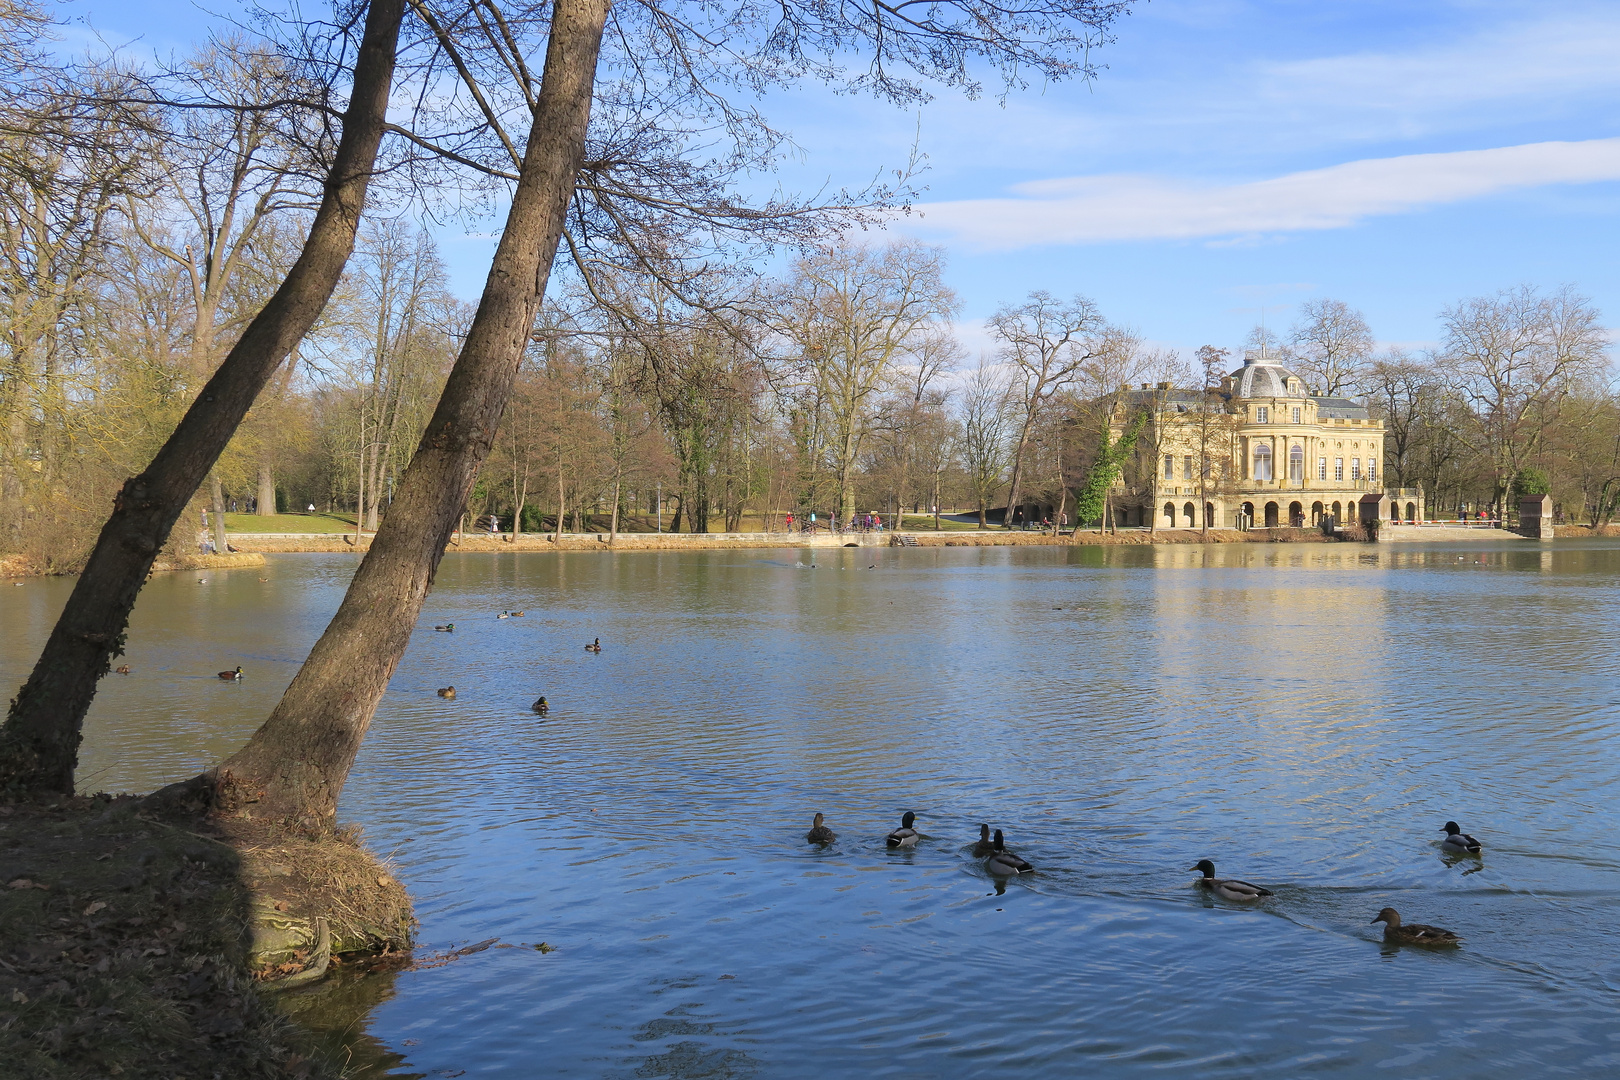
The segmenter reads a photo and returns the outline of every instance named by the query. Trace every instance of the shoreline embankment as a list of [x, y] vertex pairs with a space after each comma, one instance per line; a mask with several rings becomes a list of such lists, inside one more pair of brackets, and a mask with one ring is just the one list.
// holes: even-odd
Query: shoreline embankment
[[[788, 533], [621, 533], [610, 540], [608, 533], [521, 534], [514, 543], [509, 534], [461, 534], [451, 539], [446, 553], [493, 553], [519, 551], [651, 551], [749, 549], [806, 549], [856, 547], [1130, 546], [1159, 544], [1296, 543], [1367, 542], [1363, 530], [1353, 526], [1330, 536], [1315, 528], [1211, 529], [1207, 534], [1195, 529], [1129, 529], [1111, 533], [1086, 530], [1079, 537], [1031, 531], [976, 530], [877, 532], [844, 535]], [[155, 562], [152, 573], [263, 566], [265, 554], [363, 552], [369, 549], [372, 534], [295, 533], [229, 533], [232, 552], [225, 554], [184, 554]], [[1386, 526], [1378, 531], [1378, 543], [1532, 541], [1509, 529], [1426, 525], [1420, 526]], [[73, 572], [40, 566], [21, 556], [0, 556], [0, 579], [67, 574]], [[1620, 526], [1558, 525], [1554, 531], [1557, 539], [1620, 537]]]

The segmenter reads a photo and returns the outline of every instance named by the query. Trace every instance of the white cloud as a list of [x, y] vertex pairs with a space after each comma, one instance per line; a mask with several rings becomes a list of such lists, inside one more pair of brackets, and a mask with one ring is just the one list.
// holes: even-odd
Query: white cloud
[[1520, 108], [1532, 102], [1544, 108], [1549, 100], [1582, 101], [1620, 87], [1620, 67], [1613, 60], [1620, 43], [1620, 15], [1609, 5], [1595, 5], [1582, 10], [1547, 13], [1545, 9], [1527, 8], [1543, 18], [1491, 25], [1462, 40], [1404, 52], [1365, 52], [1258, 65], [1258, 94], [1274, 104], [1306, 108], [1350, 106], [1365, 113], [1393, 112], [1420, 123], [1459, 108], [1508, 104]]
[[1369, 217], [1396, 214], [1536, 186], [1620, 180], [1620, 137], [1573, 142], [1548, 142], [1490, 149], [1364, 160], [1237, 185], [1212, 186], [1137, 175], [1111, 175], [1035, 181], [1012, 187], [1014, 197], [961, 200], [922, 205], [921, 232], [936, 233], [982, 249], [1010, 249], [1034, 246], [1161, 239], [1198, 239], [1343, 228]]

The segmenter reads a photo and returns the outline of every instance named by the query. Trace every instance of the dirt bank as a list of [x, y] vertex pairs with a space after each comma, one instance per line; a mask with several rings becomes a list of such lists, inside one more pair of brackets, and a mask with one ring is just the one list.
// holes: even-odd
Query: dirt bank
[[263, 554], [256, 552], [238, 551], [225, 554], [184, 554], [165, 558], [160, 556], [153, 564], [152, 573], [264, 566], [265, 562]]
[[[152, 573], [263, 566], [265, 562], [263, 555], [255, 551], [238, 551], [224, 554], [181, 554], [170, 556], [159, 556], [152, 566]], [[65, 569], [61, 566], [49, 566], [23, 555], [0, 556], [0, 578], [13, 578], [72, 574], [78, 571]]]
[[314, 978], [357, 954], [408, 950], [414, 926], [408, 898], [389, 870], [347, 835], [323, 841], [272, 834], [238, 821], [150, 816], [138, 798], [98, 796], [0, 806], [0, 1062], [0, 1073], [50, 1080], [86, 1077], [336, 1077], [339, 1064], [321, 1059], [308, 1035], [272, 1010], [266, 991]]
[[1237, 543], [1332, 543], [1341, 540], [1364, 540], [1360, 530], [1343, 530], [1338, 537], [1325, 535], [1318, 529], [1283, 529], [1257, 530], [1211, 529], [1205, 534], [1196, 529], [1162, 529], [1152, 532], [1131, 529], [1117, 533], [1083, 531], [1078, 536], [1015, 532], [935, 533], [909, 533], [919, 547], [1026, 546], [1128, 546], [1160, 544]]
[[[896, 533], [876, 532], [845, 536], [764, 533], [708, 534], [620, 534], [610, 546], [607, 534], [565, 534], [555, 542], [549, 534], [524, 534], [514, 545], [508, 538], [469, 534], [447, 547], [448, 552], [697, 550], [891, 546], [898, 543]], [[1115, 534], [1086, 531], [1076, 540], [1072, 535], [1053, 536], [1048, 533], [998, 530], [933, 532], [919, 531], [897, 534], [915, 539], [917, 546], [1048, 546], [1073, 544], [1116, 545], [1254, 542], [1335, 542], [1316, 529], [1233, 530], [1212, 528], [1206, 536], [1197, 530], [1163, 529], [1154, 532], [1132, 529]], [[348, 538], [308, 534], [243, 534], [232, 537], [232, 544], [246, 550], [269, 552], [321, 552], [366, 550], [370, 537], [362, 537], [357, 546]], [[1345, 530], [1343, 538], [1362, 539], [1359, 530]]]

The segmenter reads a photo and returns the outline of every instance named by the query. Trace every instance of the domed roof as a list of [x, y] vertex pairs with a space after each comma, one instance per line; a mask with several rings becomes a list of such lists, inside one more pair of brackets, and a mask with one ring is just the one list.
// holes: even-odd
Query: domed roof
[[1250, 355], [1245, 358], [1244, 365], [1230, 374], [1235, 381], [1233, 395], [1239, 398], [1266, 398], [1296, 396], [1287, 390], [1287, 380], [1299, 378], [1293, 372], [1266, 358]]

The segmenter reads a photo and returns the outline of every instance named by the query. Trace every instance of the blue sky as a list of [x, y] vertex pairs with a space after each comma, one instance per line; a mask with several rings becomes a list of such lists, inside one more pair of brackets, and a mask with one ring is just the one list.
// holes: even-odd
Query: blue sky
[[[925, 200], [895, 230], [944, 244], [951, 251], [951, 282], [963, 299], [963, 337], [977, 345], [979, 319], [1033, 289], [1086, 294], [1114, 321], [1132, 326], [1151, 341], [1189, 351], [1206, 342], [1235, 348], [1265, 306], [1267, 323], [1286, 325], [1303, 299], [1333, 296], [1363, 310], [1381, 341], [1421, 347], [1436, 336], [1436, 313], [1458, 299], [1524, 283], [1550, 287], [1570, 282], [1595, 300], [1611, 325], [1620, 325], [1620, 275], [1613, 257], [1620, 213], [1620, 3], [1471, 0], [1151, 0], [1118, 24], [1118, 40], [1098, 55], [1109, 66], [1095, 83], [1031, 87], [1003, 103], [944, 92], [918, 112], [808, 87], [775, 95], [766, 105], [774, 122], [792, 132], [803, 152], [778, 178], [800, 189], [862, 184], [880, 168], [904, 163], [917, 136], [928, 159]], [[115, 41], [139, 32], [150, 47], [184, 46], [212, 21], [198, 8], [171, 1], [81, 0], [67, 8]], [[490, 240], [440, 231], [457, 290], [471, 299], [482, 284]]]

